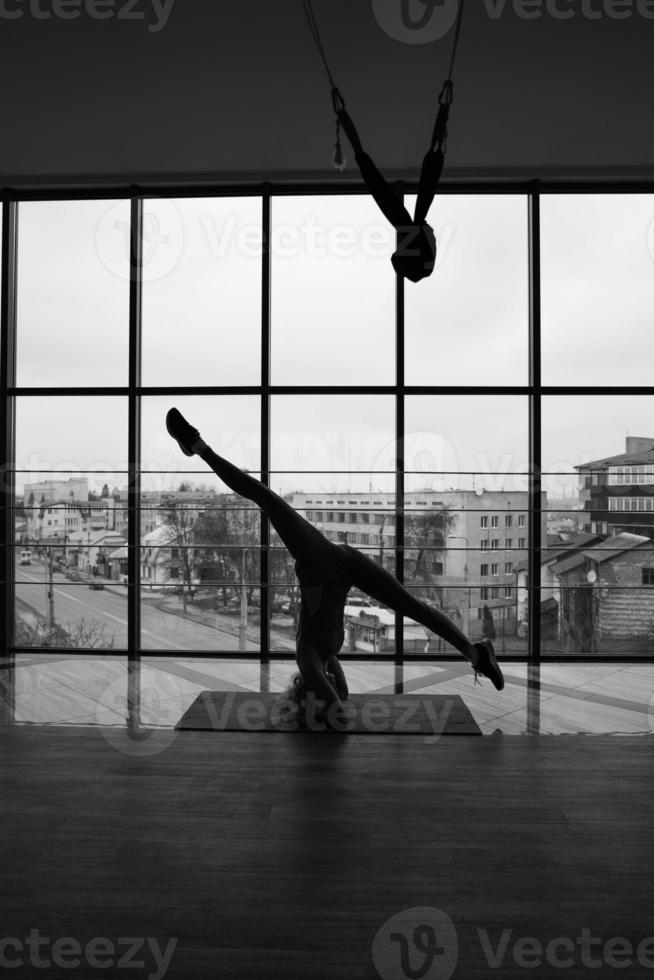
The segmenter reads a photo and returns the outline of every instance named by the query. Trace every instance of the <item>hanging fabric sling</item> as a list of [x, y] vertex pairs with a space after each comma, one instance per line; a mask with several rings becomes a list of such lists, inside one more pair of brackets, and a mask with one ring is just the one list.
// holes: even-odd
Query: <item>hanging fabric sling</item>
[[414, 215], [413, 219], [371, 158], [363, 149], [357, 130], [345, 106], [345, 102], [335, 82], [327, 61], [310, 0], [303, 0], [304, 11], [312, 34], [325, 68], [331, 89], [332, 102], [336, 120], [336, 142], [333, 164], [341, 171], [345, 164], [340, 141], [340, 128], [344, 131], [352, 147], [360, 173], [373, 198], [384, 215], [395, 228], [397, 235], [397, 248], [391, 260], [396, 273], [416, 282], [430, 275], [435, 267], [437, 247], [433, 230], [426, 220], [442, 174], [447, 150], [447, 129], [453, 97], [453, 83], [452, 78], [462, 21], [464, 0], [460, 0], [452, 54], [447, 78], [439, 95], [439, 106], [430, 146], [423, 160]]

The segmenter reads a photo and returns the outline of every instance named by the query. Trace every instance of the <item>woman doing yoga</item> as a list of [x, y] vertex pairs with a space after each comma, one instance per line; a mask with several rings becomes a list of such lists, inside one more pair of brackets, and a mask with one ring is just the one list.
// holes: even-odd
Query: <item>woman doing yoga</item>
[[344, 641], [344, 610], [349, 589], [355, 586], [382, 604], [419, 623], [451, 644], [470, 662], [475, 672], [489, 678], [498, 691], [504, 687], [504, 680], [489, 640], [473, 643], [441, 612], [414, 597], [389, 573], [364, 554], [346, 544], [334, 544], [273, 491], [214, 452], [176, 408], [171, 408], [166, 417], [167, 430], [187, 456], [198, 454], [231, 490], [257, 504], [267, 517], [293, 558], [301, 592], [301, 602], [296, 641], [296, 660], [305, 688], [326, 704], [327, 711], [334, 706], [337, 714], [348, 694], [347, 683], [337, 655]]

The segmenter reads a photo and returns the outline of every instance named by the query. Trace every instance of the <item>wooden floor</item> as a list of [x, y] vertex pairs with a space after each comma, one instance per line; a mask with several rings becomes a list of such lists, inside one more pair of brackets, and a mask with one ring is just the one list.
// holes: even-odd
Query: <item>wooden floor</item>
[[[428, 980], [523, 977], [643, 977], [653, 970], [638, 967], [636, 946], [654, 933], [653, 896], [654, 757], [651, 738], [601, 736], [442, 738], [435, 744], [399, 737], [316, 736], [158, 731], [142, 741], [131, 741], [124, 731], [40, 726], [0, 729], [3, 906], [1, 937], [17, 940], [1, 954], [24, 965], [7, 973], [16, 977], [209, 978], [328, 980], [414, 977], [426, 958], [412, 946], [416, 927], [436, 923], [437, 948]], [[39, 968], [24, 941], [32, 929], [45, 939], [37, 955], [52, 960], [55, 940], [69, 938], [80, 945], [79, 968]], [[618, 936], [634, 944], [633, 966], [614, 970], [615, 948], [604, 945]], [[531, 969], [537, 947], [515, 945], [530, 936], [545, 948], [555, 938], [569, 944], [542, 955], [543, 967]], [[101, 970], [88, 961], [87, 942], [106, 938], [102, 961], [114, 964]], [[165, 951], [170, 940], [177, 940], [168, 965], [158, 967], [152, 949]], [[127, 936], [138, 940], [137, 966], [119, 962], [128, 952]], [[570, 957], [571, 968], [552, 967], [549, 956]], [[411, 959], [402, 966], [400, 933], [405, 936]], [[583, 930], [589, 931], [595, 944], [583, 946]], [[385, 925], [403, 911], [400, 925]]]

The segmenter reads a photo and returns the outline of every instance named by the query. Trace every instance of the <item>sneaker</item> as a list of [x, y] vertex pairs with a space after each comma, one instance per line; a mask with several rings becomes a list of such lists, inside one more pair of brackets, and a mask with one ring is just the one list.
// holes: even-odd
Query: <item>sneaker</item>
[[486, 639], [473, 644], [479, 656], [478, 663], [472, 666], [475, 674], [475, 683], [479, 683], [478, 676], [482, 675], [490, 679], [497, 690], [502, 690], [504, 687], [504, 679], [500, 668], [496, 660], [493, 646], [490, 640]]
[[171, 408], [166, 416], [166, 426], [169, 433], [178, 443], [183, 453], [188, 456], [194, 455], [193, 445], [200, 439], [199, 432], [188, 423], [176, 408]]

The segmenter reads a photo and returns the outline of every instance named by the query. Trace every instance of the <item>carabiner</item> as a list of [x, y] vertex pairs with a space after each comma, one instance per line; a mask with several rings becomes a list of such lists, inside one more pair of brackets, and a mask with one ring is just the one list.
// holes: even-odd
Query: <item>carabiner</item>
[[439, 97], [439, 103], [441, 106], [446, 105], [450, 106], [453, 101], [453, 83], [449, 78], [444, 84]]

